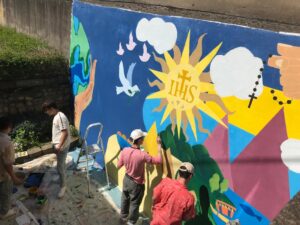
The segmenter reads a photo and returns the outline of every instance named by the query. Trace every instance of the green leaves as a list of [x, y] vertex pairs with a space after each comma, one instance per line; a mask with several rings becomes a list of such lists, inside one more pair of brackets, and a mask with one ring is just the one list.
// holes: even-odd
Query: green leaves
[[79, 131], [76, 129], [74, 125], [70, 125], [70, 132], [72, 137], [79, 137]]
[[227, 179], [223, 179], [223, 180], [220, 184], [220, 192], [223, 193], [227, 191], [229, 184], [228, 185], [228, 180]]
[[9, 78], [20, 79], [26, 78], [30, 78], [36, 74], [39, 74], [39, 76], [46, 76], [54, 71], [58, 75], [68, 75], [68, 62], [59, 52], [52, 48], [42, 41], [19, 33], [15, 32], [15, 30], [10, 28], [5, 28], [0, 26], [0, 80], [4, 80]]
[[12, 28], [6, 28], [0, 26], [0, 61], [5, 60], [14, 61], [14, 60], [31, 58], [42, 57], [53, 55], [60, 55], [57, 51], [49, 47], [46, 43], [42, 41], [28, 36], [24, 34], [18, 33]]
[[209, 183], [211, 192], [218, 191], [220, 188], [220, 176], [216, 173], [209, 179]]
[[12, 133], [12, 138], [15, 145], [16, 152], [21, 152], [33, 147], [37, 146], [40, 147], [41, 145], [39, 141], [41, 136], [41, 133], [39, 127], [34, 123], [30, 121], [24, 121], [15, 127]]
[[215, 173], [209, 180], [209, 183], [211, 192], [218, 191], [220, 191], [220, 193], [223, 193], [227, 191], [228, 187], [229, 183], [228, 185], [228, 181], [227, 179], [223, 179], [221, 183], [220, 180], [221, 180], [219, 174]]

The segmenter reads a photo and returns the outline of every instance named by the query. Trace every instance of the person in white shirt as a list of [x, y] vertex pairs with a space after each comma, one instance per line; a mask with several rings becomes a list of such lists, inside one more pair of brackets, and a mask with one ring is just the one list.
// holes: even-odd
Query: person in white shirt
[[57, 171], [59, 175], [60, 181], [60, 188], [61, 188], [58, 194], [58, 198], [62, 198], [64, 196], [66, 189], [66, 160], [67, 154], [69, 150], [70, 144], [70, 137], [69, 122], [67, 118], [64, 113], [60, 112], [55, 102], [51, 101], [48, 101], [43, 104], [42, 108], [43, 112], [49, 115], [50, 116], [54, 116], [53, 120], [52, 131], [52, 144], [56, 154], [57, 158]]

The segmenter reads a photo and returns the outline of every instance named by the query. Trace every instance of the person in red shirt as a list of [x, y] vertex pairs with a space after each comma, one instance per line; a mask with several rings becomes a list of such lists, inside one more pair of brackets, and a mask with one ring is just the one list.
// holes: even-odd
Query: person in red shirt
[[194, 168], [192, 164], [187, 162], [181, 163], [178, 173], [179, 175], [177, 181], [169, 178], [164, 178], [154, 189], [153, 195], [152, 218], [151, 225], [181, 225], [182, 221], [186, 221], [191, 219], [195, 217], [195, 207], [194, 205], [195, 201], [193, 195], [188, 191], [187, 186], [188, 183], [192, 177], [194, 172]]
[[118, 163], [118, 169], [125, 165], [126, 173], [123, 182], [123, 188], [121, 202], [121, 221], [124, 222], [128, 221], [127, 224], [134, 224], [137, 222], [139, 215], [139, 207], [142, 201], [144, 194], [145, 187], [144, 182], [145, 182], [144, 173], [145, 163], [154, 164], [162, 164], [161, 141], [159, 136], [157, 140], [159, 153], [157, 157], [153, 157], [148, 154], [140, 149], [140, 148], [143, 143], [146, 133], [139, 129], [137, 129], [132, 131], [130, 137], [133, 142], [132, 146], [122, 150]]

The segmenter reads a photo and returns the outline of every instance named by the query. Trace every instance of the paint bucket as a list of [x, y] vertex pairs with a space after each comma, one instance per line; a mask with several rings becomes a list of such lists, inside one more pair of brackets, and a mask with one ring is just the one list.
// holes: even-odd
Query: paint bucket
[[34, 197], [36, 197], [37, 196], [38, 188], [34, 186], [32, 188], [31, 186], [28, 190], [28, 192], [29, 196]]
[[37, 196], [36, 200], [36, 204], [37, 208], [41, 208], [47, 203], [48, 199], [46, 195], [40, 195], [38, 196]]

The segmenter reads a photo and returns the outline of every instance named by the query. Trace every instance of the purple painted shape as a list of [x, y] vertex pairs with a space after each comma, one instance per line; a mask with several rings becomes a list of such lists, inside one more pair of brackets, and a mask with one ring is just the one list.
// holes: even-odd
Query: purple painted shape
[[[225, 127], [219, 124], [213, 131], [209, 137], [207, 139], [204, 144], [204, 145], [208, 150], [210, 157], [212, 157], [217, 163], [223, 175], [229, 182], [229, 187], [233, 190], [231, 170], [231, 167], [229, 159], [229, 152], [228, 133], [228, 129]], [[228, 124], [228, 119], [226, 115], [223, 120], [224, 124]]]
[[289, 200], [289, 185], [288, 170], [282, 162], [280, 147], [281, 143], [287, 139], [286, 129], [283, 110], [281, 110], [253, 140], [231, 165], [232, 171], [231, 169], [234, 191], [271, 220], [277, 215], [282, 208]]

